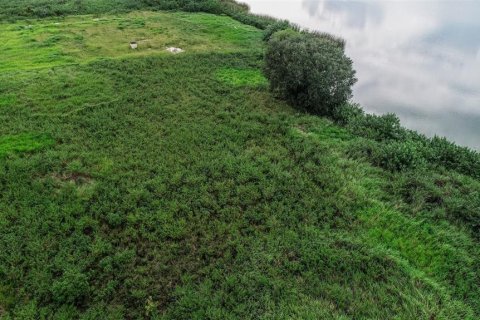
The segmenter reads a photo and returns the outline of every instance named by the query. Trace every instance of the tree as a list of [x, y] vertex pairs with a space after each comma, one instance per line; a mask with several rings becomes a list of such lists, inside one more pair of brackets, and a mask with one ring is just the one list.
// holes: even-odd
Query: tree
[[356, 81], [351, 59], [346, 56], [343, 49], [343, 43], [336, 41], [331, 37], [327, 37], [321, 34], [301, 33], [290, 30], [276, 32], [268, 43], [267, 51], [265, 57], [266, 63], [265, 72], [270, 81], [271, 89], [293, 104], [310, 112], [323, 115], [332, 115], [336, 108], [351, 98], [352, 92], [351, 88]]

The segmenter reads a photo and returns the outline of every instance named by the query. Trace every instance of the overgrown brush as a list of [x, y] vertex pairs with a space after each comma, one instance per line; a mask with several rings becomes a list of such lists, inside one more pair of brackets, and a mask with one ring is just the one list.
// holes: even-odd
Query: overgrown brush
[[428, 164], [432, 166], [440, 166], [476, 178], [480, 178], [480, 153], [465, 147], [459, 146], [445, 138], [436, 137], [430, 138], [401, 126], [399, 118], [394, 114], [379, 115], [367, 114], [358, 105], [350, 104], [344, 104], [334, 112], [333, 118], [336, 122], [344, 126], [355, 134], [381, 143], [369, 143], [364, 146], [370, 151], [362, 152], [364, 154], [376, 155], [372, 161], [392, 171], [415, 169], [420, 164]]

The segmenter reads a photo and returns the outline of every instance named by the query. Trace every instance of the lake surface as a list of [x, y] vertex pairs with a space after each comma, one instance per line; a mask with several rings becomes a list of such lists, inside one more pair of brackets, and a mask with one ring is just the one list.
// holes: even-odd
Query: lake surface
[[354, 88], [354, 101], [359, 102], [366, 111], [377, 113], [395, 112], [401, 119], [403, 125], [431, 136], [436, 135], [445, 136], [459, 144], [480, 150], [480, 1], [377, 1], [307, 0], [242, 0], [250, 6], [252, 12], [287, 19], [304, 27], [332, 33], [347, 40], [346, 52], [353, 60], [359, 81]]

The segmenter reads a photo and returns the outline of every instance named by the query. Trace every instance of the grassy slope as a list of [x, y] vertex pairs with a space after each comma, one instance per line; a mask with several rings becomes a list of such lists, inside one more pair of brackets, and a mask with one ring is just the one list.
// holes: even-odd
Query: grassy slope
[[[4, 23], [0, 25], [0, 31], [2, 35], [2, 59], [0, 63], [0, 71], [6, 71], [56, 66], [71, 63], [83, 63], [103, 57], [129, 57], [163, 53], [168, 54], [164, 48], [171, 46], [177, 46], [189, 52], [221, 51], [227, 52], [247, 50], [255, 45], [258, 45], [259, 33], [255, 28], [241, 24], [227, 17], [222, 17], [205, 14], [165, 13], [134, 12], [127, 15], [107, 16], [102, 18], [87, 16], [76, 16], [59, 19], [31, 20], [27, 21], [23, 20], [10, 24]], [[130, 41], [138, 41], [139, 50], [131, 50], [129, 46]]]
[[[430, 201], [427, 210], [417, 192], [409, 202], [402, 189], [414, 178], [389, 174], [347, 154], [361, 140], [322, 118], [299, 114], [270, 95], [261, 76], [260, 31], [240, 25], [229, 18], [197, 14], [134, 13], [129, 15], [105, 16], [98, 23], [88, 16], [69, 18], [52, 27], [52, 20], [30, 22], [33, 29], [18, 28], [22, 23], [1, 26], [16, 40], [8, 47], [17, 52], [4, 60], [0, 83], [0, 248], [0, 314], [17, 318], [39, 317], [65, 319], [82, 316], [86, 319], [159, 317], [179, 319], [271, 318], [338, 319], [475, 319], [480, 316], [479, 261], [478, 237], [441, 215], [441, 206]], [[478, 182], [449, 172], [430, 173], [445, 200], [463, 200], [456, 192], [466, 186], [471, 194], [480, 191]], [[134, 53], [125, 49], [123, 34], [132, 37], [142, 33], [155, 44]], [[60, 33], [61, 37], [50, 46], [24, 48], [27, 31], [40, 42]], [[59, 53], [61, 58], [27, 64], [29, 51], [40, 57], [48, 50]], [[161, 46], [182, 43], [188, 53], [175, 56], [162, 53]], [[77, 26], [85, 25], [83, 44], [88, 50], [75, 52]], [[113, 44], [107, 48], [90, 46], [92, 39], [103, 39]], [[91, 61], [97, 57], [119, 57], [111, 60]], [[169, 29], [168, 35], [155, 33], [158, 28]], [[138, 28], [137, 20], [145, 20], [145, 27]]]

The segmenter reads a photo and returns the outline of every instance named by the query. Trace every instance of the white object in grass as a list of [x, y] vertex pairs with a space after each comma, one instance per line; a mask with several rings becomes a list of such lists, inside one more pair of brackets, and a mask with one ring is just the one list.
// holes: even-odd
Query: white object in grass
[[172, 47], [170, 47], [166, 49], [168, 51], [174, 54], [176, 54], [184, 52], [184, 50], [180, 48]]

